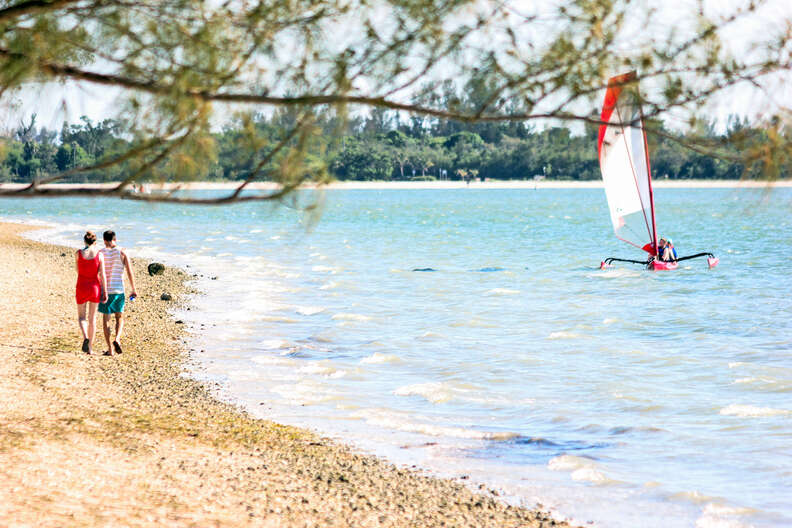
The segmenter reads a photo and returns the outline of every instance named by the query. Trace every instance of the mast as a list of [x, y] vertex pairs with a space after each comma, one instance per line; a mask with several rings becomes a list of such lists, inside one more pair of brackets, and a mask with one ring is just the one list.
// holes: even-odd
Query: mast
[[650, 206], [652, 221], [652, 225], [653, 247], [655, 256], [658, 256], [658, 245], [655, 214], [655, 207], [654, 203], [652, 182], [650, 158], [649, 154], [648, 143], [644, 123], [643, 114], [641, 109], [641, 128], [643, 136], [644, 145], [647, 169], [648, 187], [650, 202]]

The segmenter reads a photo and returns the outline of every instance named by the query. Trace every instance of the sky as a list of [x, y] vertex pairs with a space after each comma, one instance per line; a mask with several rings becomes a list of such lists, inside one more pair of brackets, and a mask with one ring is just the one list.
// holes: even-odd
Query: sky
[[[22, 119], [27, 119], [35, 111], [38, 126], [58, 131], [63, 122], [77, 123], [83, 114], [95, 122], [116, 115], [122, 91], [104, 86], [69, 81], [25, 86], [10, 97], [7, 93], [0, 102], [0, 133], [4, 133], [17, 127]], [[775, 105], [792, 106], [792, 83], [780, 77], [765, 80], [768, 87], [764, 92], [746, 85], [714, 99], [706, 109], [707, 113], [723, 124], [729, 115], [736, 114], [754, 119]], [[792, 0], [767, 0], [755, 14], [724, 29], [720, 34], [724, 42], [737, 57], [750, 57], [750, 43], [770, 32], [781, 29], [792, 20]], [[636, 0], [633, 4], [637, 11], [655, 9], [652, 21], [659, 35], [672, 28], [682, 29], [692, 23], [686, 14], [699, 8], [698, 0], [673, 0], [665, 3]], [[544, 0], [539, 3], [533, 0], [510, 0], [509, 4], [516, 13], [541, 13], [555, 8], [558, 1]], [[736, 7], [745, 5], [750, 0], [706, 0], [703, 4], [704, 12], [709, 15], [726, 14]], [[686, 116], [671, 111], [665, 120], [673, 127], [675, 120], [683, 121]], [[215, 121], [219, 127], [230, 113], [221, 111]], [[633, 29], [638, 36], [648, 28], [637, 26]]]

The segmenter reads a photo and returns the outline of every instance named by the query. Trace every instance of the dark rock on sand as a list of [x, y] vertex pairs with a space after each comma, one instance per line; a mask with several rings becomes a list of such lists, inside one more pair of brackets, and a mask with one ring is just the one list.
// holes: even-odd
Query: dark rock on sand
[[165, 271], [165, 266], [161, 263], [153, 262], [148, 265], [148, 272], [150, 276], [156, 275], [160, 275]]
[[170, 301], [172, 300], [172, 296], [168, 293], [162, 293], [160, 299], [164, 301]]

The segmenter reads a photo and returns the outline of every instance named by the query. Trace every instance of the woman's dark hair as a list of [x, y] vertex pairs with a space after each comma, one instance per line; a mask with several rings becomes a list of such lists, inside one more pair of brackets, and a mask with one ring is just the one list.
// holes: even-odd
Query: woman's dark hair
[[84, 241], [87, 245], [91, 245], [95, 243], [97, 239], [96, 235], [92, 232], [91, 231], [87, 231], [84, 236]]

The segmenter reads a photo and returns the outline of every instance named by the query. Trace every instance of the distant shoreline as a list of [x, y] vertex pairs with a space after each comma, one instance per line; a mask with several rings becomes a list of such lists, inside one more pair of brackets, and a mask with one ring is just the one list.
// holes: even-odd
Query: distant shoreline
[[[492, 181], [466, 183], [462, 181], [354, 181], [334, 182], [320, 187], [326, 190], [418, 190], [473, 189], [579, 189], [602, 188], [602, 181], [564, 181], [498, 180]], [[751, 180], [659, 180], [653, 182], [655, 188], [675, 188], [698, 189], [731, 188], [731, 189], [792, 188], [792, 180], [763, 181]], [[183, 182], [181, 183], [145, 184], [150, 190], [157, 191], [190, 190], [233, 190], [242, 182]], [[44, 188], [56, 188], [65, 189], [84, 188], [101, 190], [111, 188], [118, 183], [55, 183], [41, 186]], [[275, 183], [265, 182], [255, 182], [245, 188], [252, 190], [273, 190], [279, 188]], [[0, 183], [0, 189], [23, 189], [28, 184], [8, 183]], [[301, 187], [307, 189], [317, 188], [312, 183]]]

